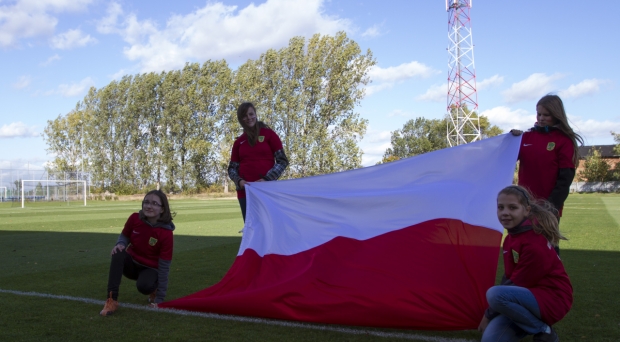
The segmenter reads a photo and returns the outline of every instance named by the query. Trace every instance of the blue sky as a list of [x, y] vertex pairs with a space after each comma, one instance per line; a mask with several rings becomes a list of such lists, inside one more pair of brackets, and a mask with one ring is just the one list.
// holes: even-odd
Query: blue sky
[[[282, 48], [293, 35], [309, 37], [316, 33], [331, 34], [343, 30], [365, 50], [370, 48], [378, 64], [370, 73], [373, 81], [357, 111], [369, 121], [369, 128], [361, 144], [364, 151], [363, 165], [375, 165], [389, 146], [390, 132], [402, 127], [407, 120], [418, 117], [442, 118], [446, 111], [446, 83], [448, 67], [448, 17], [443, 0], [428, 1], [279, 0], [257, 1], [163, 1], [32, 0], [0, 1], [0, 62], [3, 66], [0, 84], [0, 168], [42, 168], [45, 162], [52, 159], [41, 136], [47, 121], [69, 112], [84, 96], [90, 86], [101, 87], [125, 74], [178, 69], [188, 62], [203, 62], [208, 59], [226, 59], [233, 68], [271, 48]], [[479, 112], [506, 131], [512, 128], [526, 129], [535, 122], [535, 103], [543, 95], [552, 91], [563, 97], [572, 127], [584, 137], [588, 145], [614, 143], [610, 131], [620, 132], [620, 112], [616, 103], [619, 97], [620, 69], [616, 66], [620, 48], [614, 24], [617, 20], [611, 1], [477, 1], [471, 10]]]

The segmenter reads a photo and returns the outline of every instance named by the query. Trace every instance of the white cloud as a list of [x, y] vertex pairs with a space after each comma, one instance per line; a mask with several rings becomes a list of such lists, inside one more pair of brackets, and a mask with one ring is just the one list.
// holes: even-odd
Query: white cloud
[[362, 37], [369, 38], [373, 38], [379, 36], [381, 33], [378, 25], [373, 25], [364, 31], [361, 35]]
[[378, 66], [373, 66], [369, 73], [370, 78], [375, 81], [392, 83], [402, 81], [416, 77], [426, 78], [441, 72], [416, 61], [413, 61], [408, 63], [404, 63], [398, 66], [394, 67], [382, 68]]
[[383, 90], [392, 88], [394, 84], [390, 83], [381, 83], [383, 84], [374, 85], [370, 85], [366, 86], [365, 90], [365, 94], [368, 96]]
[[112, 2], [108, 7], [107, 12], [107, 16], [101, 19], [97, 24], [97, 31], [104, 34], [116, 33], [120, 33], [119, 29], [117, 28], [118, 24], [118, 18], [124, 13], [120, 4], [116, 2]]
[[601, 86], [610, 82], [607, 80], [591, 79], [587, 79], [577, 84], [572, 85], [568, 88], [559, 92], [558, 95], [563, 98], [578, 98], [586, 95], [590, 95], [595, 93], [599, 91]]
[[2, 125], [0, 128], [0, 138], [5, 138], [26, 137], [33, 137], [38, 136], [35, 127], [30, 127], [21, 122], [14, 122], [14, 123]]
[[68, 84], [60, 84], [55, 90], [49, 91], [44, 94], [49, 95], [60, 95], [64, 97], [72, 97], [80, 95], [84, 93], [92, 86], [94, 86], [94, 81], [89, 77], [87, 77], [80, 81], [80, 82]]
[[608, 144], [614, 143], [610, 131], [620, 132], [620, 122], [607, 120], [603, 121], [598, 121], [591, 119], [586, 120], [580, 117], [567, 114], [570, 124], [574, 131], [583, 137], [586, 145], [601, 144], [595, 141], [605, 140], [605, 138], [610, 141]]
[[514, 109], [504, 106], [499, 106], [479, 113], [483, 116], [487, 117], [490, 123], [499, 127], [506, 133], [512, 129], [526, 130], [532, 127], [536, 120], [536, 114], [522, 109]]
[[29, 76], [21, 76], [18, 80], [18, 81], [12, 84], [13, 88], [17, 89], [21, 89], [25, 88], [29, 86], [31, 82], [31, 77]]
[[477, 83], [477, 90], [482, 90], [490, 87], [497, 86], [502, 84], [504, 80], [503, 76], [499, 76], [497, 74], [489, 78], [483, 80]]
[[220, 2], [208, 2], [205, 6], [185, 15], [173, 15], [168, 19], [164, 28], [160, 30], [152, 20], [140, 20], [133, 14], [123, 16], [122, 8], [117, 3], [109, 6], [107, 16], [99, 22], [98, 31], [104, 33], [119, 33], [130, 46], [124, 49], [125, 56], [132, 61], [138, 61], [143, 72], [168, 70], [182, 67], [186, 62], [194, 60], [223, 59], [230, 61], [244, 61], [250, 58], [255, 58], [267, 49], [286, 46], [292, 36], [303, 36], [308, 37], [316, 33], [327, 34], [350, 30], [351, 23], [347, 20], [325, 15], [322, 9], [323, 0], [310, 0], [301, 2], [285, 0], [269, 0], [259, 5], [252, 4], [240, 9], [236, 6], [227, 6]]
[[362, 166], [369, 166], [374, 165], [378, 162], [381, 161], [386, 150], [391, 147], [391, 131], [383, 131], [373, 130], [370, 126], [368, 131], [363, 139], [360, 144], [360, 146], [364, 153], [362, 157]]
[[[520, 109], [514, 109], [504, 106], [500, 106], [482, 112], [481, 115], [486, 116], [491, 124], [496, 125], [506, 132], [512, 129], [526, 130], [532, 127], [536, 120], [536, 114]], [[568, 114], [569, 122], [574, 131], [581, 135], [585, 140], [585, 144], [599, 144], [603, 141], [612, 141], [610, 131], [620, 132], [620, 122], [616, 122], [607, 120], [603, 121], [598, 121], [591, 119], [584, 120], [580, 117]]]
[[79, 29], [73, 29], [57, 35], [51, 38], [50, 44], [53, 48], [67, 50], [76, 47], [80, 47], [84, 46], [88, 44], [93, 44], [97, 42], [97, 40], [89, 35], [84, 33]]
[[[425, 93], [414, 98], [419, 101], [434, 102], [447, 102], [448, 84], [444, 83], [440, 85], [434, 85], [429, 88]], [[500, 85], [503, 81], [503, 76], [495, 75], [491, 77], [483, 80], [477, 84], [477, 90], [485, 89], [494, 86]]]
[[563, 75], [559, 74], [547, 75], [543, 73], [534, 73], [524, 80], [513, 84], [509, 89], [504, 91], [503, 94], [507, 103], [514, 103], [529, 100], [536, 100], [540, 98], [555, 89], [553, 82], [563, 77]]
[[414, 98], [419, 101], [438, 102], [445, 102], [447, 99], [447, 94], [448, 88], [447, 83], [440, 85], [434, 85], [429, 88], [425, 93]]
[[61, 58], [58, 54], [54, 54], [56, 55], [51, 56], [44, 62], [40, 63], [40, 66], [48, 66], [53, 62], [57, 60], [60, 60]]
[[378, 66], [373, 66], [370, 70], [368, 74], [372, 82], [377, 82], [377, 85], [371, 85], [366, 87], [366, 94], [370, 95], [383, 90], [392, 88], [396, 84], [415, 77], [426, 78], [438, 73], [440, 72], [416, 61], [411, 62], [402, 64], [394, 67], [382, 68]]
[[20, 39], [39, 37], [46, 37], [52, 35], [59, 20], [53, 14], [83, 10], [93, 0], [19, 0], [11, 4], [0, 6], [0, 47], [7, 47], [16, 46]]

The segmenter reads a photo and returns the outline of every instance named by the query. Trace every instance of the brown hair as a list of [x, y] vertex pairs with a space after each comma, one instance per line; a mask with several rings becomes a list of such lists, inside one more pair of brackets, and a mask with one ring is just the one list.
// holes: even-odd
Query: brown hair
[[577, 168], [579, 162], [579, 156], [578, 143], [583, 146], [584, 142], [581, 136], [573, 131], [568, 122], [567, 116], [561, 98], [558, 96], [553, 94], [549, 94], [544, 96], [538, 101], [537, 106], [541, 106], [549, 112], [558, 123], [554, 126], [557, 128], [570, 138], [574, 146], [573, 162]]
[[503, 194], [516, 196], [520, 204], [530, 208], [530, 214], [528, 218], [532, 221], [532, 225], [533, 229], [536, 233], [541, 234], [554, 246], [558, 246], [560, 240], [568, 240], [559, 232], [559, 227], [558, 220], [556, 215], [557, 211], [551, 203], [545, 200], [536, 200], [526, 188], [516, 185], [511, 185], [501, 190], [498, 195]]
[[168, 200], [166, 194], [160, 190], [150, 190], [145, 196], [145, 198], [150, 195], [154, 195], [158, 196], [161, 201], [162, 205], [162, 207], [164, 210], [160, 216], [157, 221], [159, 222], [166, 223], [170, 223], [172, 220], [174, 215], [171, 212]]
[[254, 127], [250, 127], [246, 126], [243, 120], [247, 115], [248, 108], [253, 108], [256, 114], [257, 112], [255, 106], [250, 102], [245, 102], [238, 106], [237, 113], [237, 117], [238, 121], [242, 127], [244, 132], [248, 138], [248, 142], [251, 146], [255, 145], [257, 140], [260, 133], [260, 128], [269, 128], [265, 123], [261, 121], [257, 121]]

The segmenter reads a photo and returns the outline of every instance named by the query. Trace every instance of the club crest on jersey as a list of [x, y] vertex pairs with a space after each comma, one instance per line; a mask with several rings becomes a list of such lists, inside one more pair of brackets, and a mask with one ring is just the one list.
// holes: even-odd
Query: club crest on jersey
[[513, 259], [515, 263], [518, 263], [519, 259], [519, 253], [514, 250], [512, 250]]
[[262, 143], [263, 141], [264, 143], [264, 138], [266, 137], [263, 136], [259, 136], [258, 139], [258, 141]]
[[155, 246], [158, 241], [158, 240], [152, 237], [149, 240], [149, 245], [151, 246]]
[[555, 142], [549, 142], [547, 146], [547, 150], [550, 151], [552, 151], [555, 147], [556, 146]]

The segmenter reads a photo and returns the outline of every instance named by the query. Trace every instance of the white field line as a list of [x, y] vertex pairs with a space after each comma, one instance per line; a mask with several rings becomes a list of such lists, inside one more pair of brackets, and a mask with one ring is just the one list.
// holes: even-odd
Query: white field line
[[[336, 332], [355, 335], [369, 335], [386, 338], [392, 338], [423, 341], [434, 342], [471, 342], [475, 340], [429, 336], [424, 335], [401, 333], [395, 333], [347, 328], [343, 328], [316, 324], [300, 323], [268, 319], [228, 315], [215, 314], [172, 309], [154, 308], [147, 305], [142, 305], [123, 303], [118, 303], [122, 307], [138, 310], [160, 312], [179, 315], [200, 317], [213, 319], [234, 321], [248, 323], [253, 323], [295, 328], [311, 329], [315, 330]], [[0, 289], [0, 293], [4, 293], [25, 296], [40, 297], [52, 299], [68, 300], [92, 304], [104, 305], [106, 301], [61, 295], [55, 295], [42, 293], [17, 291]]]

